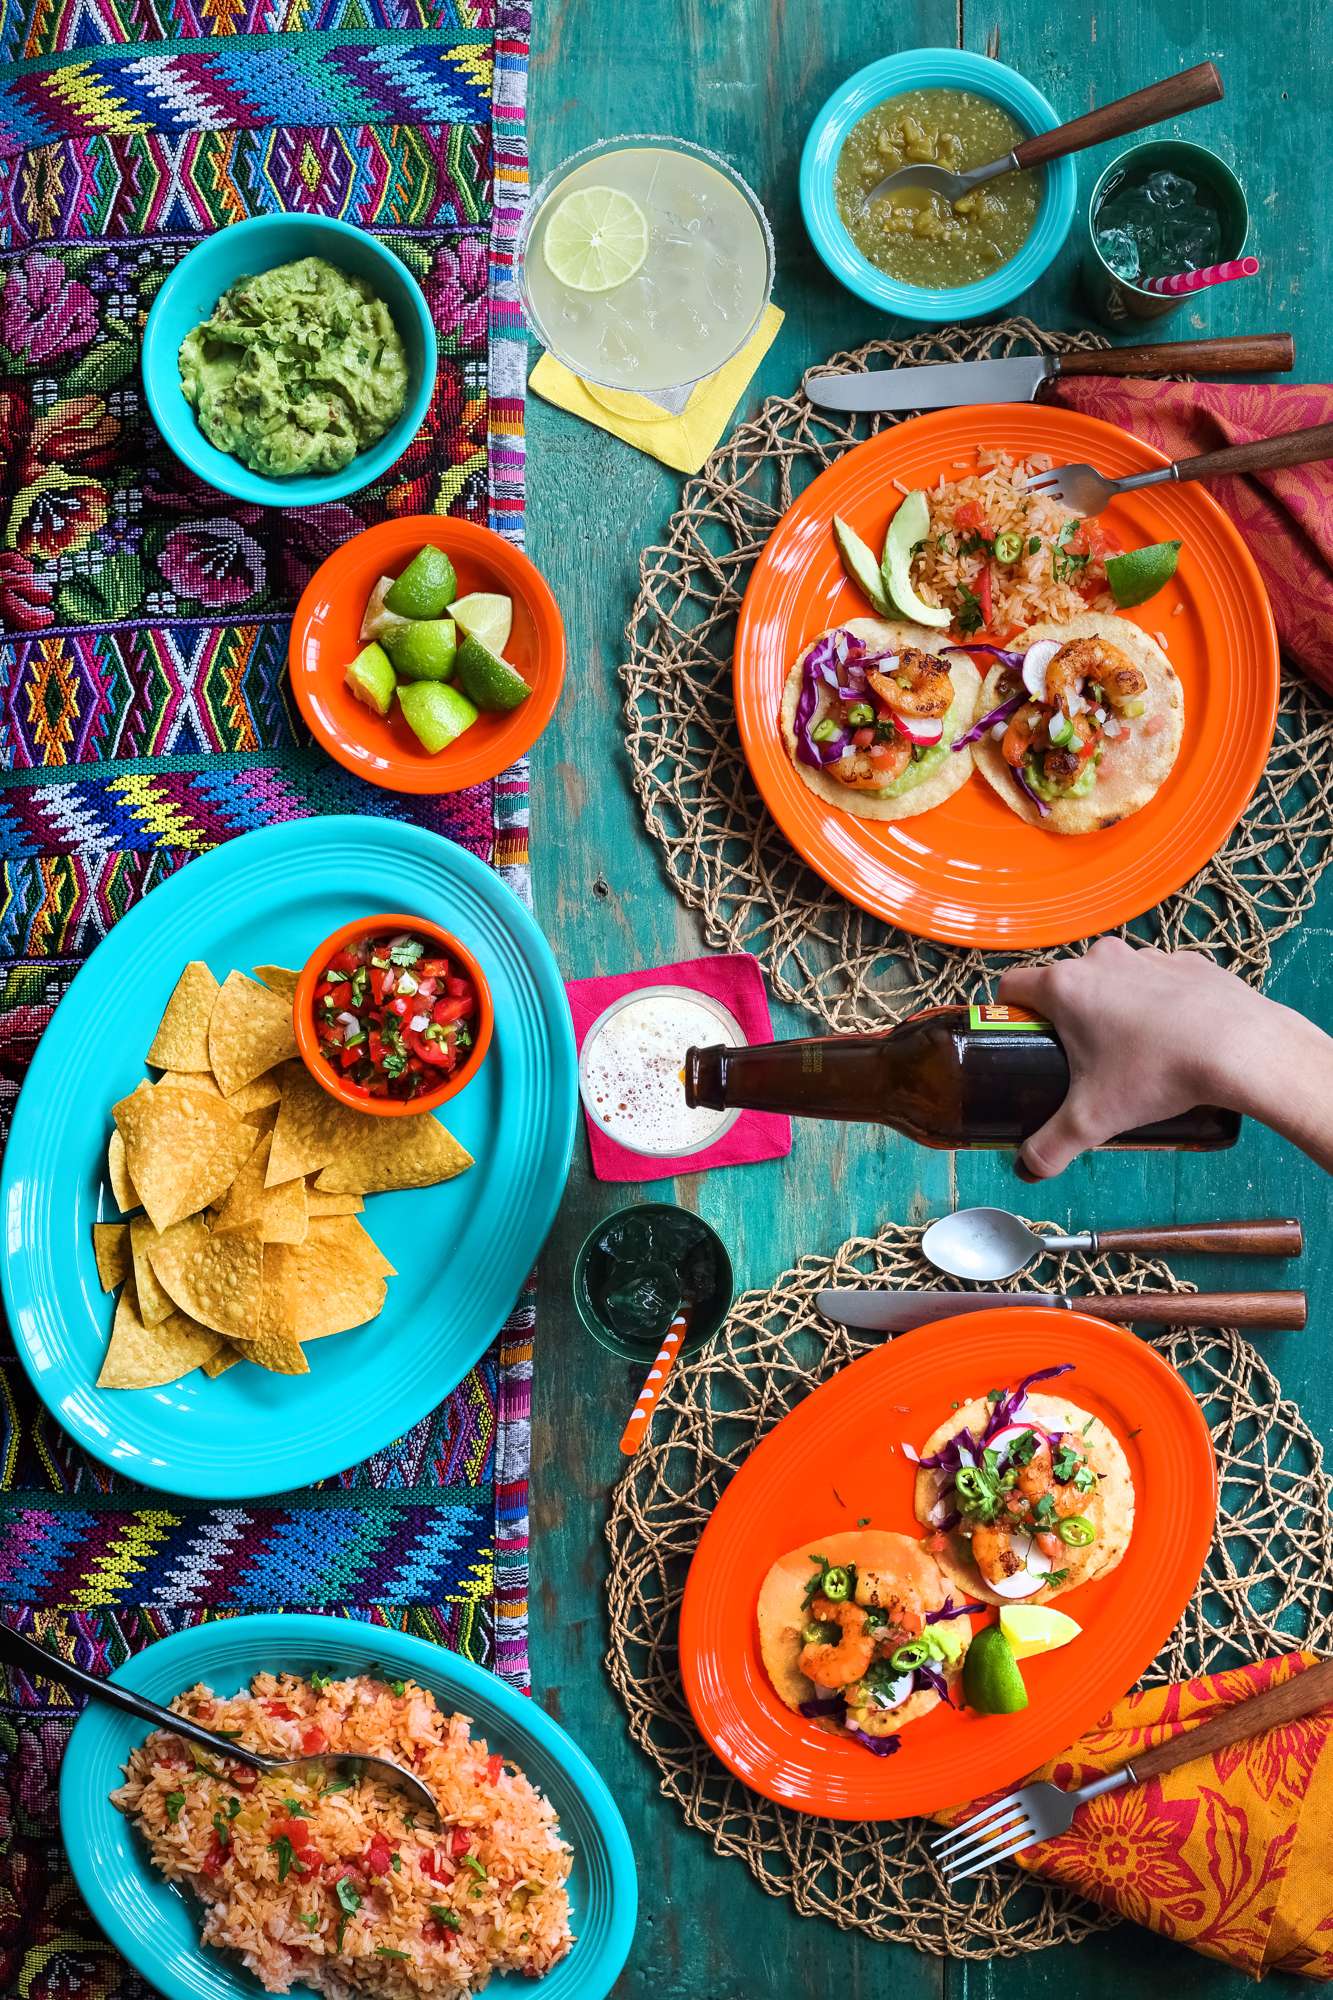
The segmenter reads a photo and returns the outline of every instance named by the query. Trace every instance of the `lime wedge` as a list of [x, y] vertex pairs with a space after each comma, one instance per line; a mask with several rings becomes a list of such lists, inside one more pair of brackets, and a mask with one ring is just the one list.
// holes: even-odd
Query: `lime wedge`
[[495, 654], [502, 655], [512, 630], [513, 607], [511, 598], [498, 593], [475, 592], [457, 599], [449, 609], [456, 623], [463, 632], [475, 637]]
[[981, 1714], [1008, 1714], [1024, 1710], [1028, 1704], [1028, 1695], [1012, 1649], [1001, 1628], [997, 1625], [983, 1628], [972, 1640], [964, 1661], [963, 1690], [968, 1705]]
[[427, 751], [436, 754], [446, 748], [477, 720], [478, 711], [470, 701], [449, 684], [424, 680], [399, 685], [398, 700], [408, 725]]
[[384, 602], [389, 613], [413, 619], [439, 619], [457, 592], [457, 579], [451, 560], [443, 550], [433, 545], [422, 547], [387, 592]]
[[355, 698], [381, 717], [388, 715], [396, 685], [396, 677], [389, 659], [381, 645], [372, 641], [363, 648], [345, 670], [345, 681]]
[[412, 621], [385, 634], [384, 640], [397, 673], [406, 680], [445, 682], [453, 676], [457, 647], [456, 628], [451, 618]]
[[1105, 565], [1108, 582], [1117, 606], [1122, 609], [1135, 607], [1157, 593], [1175, 573], [1181, 543], [1177, 540], [1142, 547], [1107, 559]]
[[388, 593], [394, 586], [395, 579], [384, 575], [377, 582], [366, 605], [359, 635], [363, 641], [376, 640], [383, 641], [386, 633], [405, 626], [409, 622], [406, 618], [396, 615], [385, 607], [385, 600]]
[[999, 1629], [1007, 1640], [1016, 1660], [1061, 1648], [1080, 1635], [1082, 1628], [1067, 1614], [1048, 1606], [1017, 1605], [1000, 1609]]
[[591, 293], [610, 290], [632, 278], [647, 258], [648, 226], [642, 210], [628, 194], [609, 186], [582, 187], [565, 196], [546, 225], [543, 242], [543, 257], [553, 276], [572, 290]]
[[475, 635], [467, 635], [457, 652], [457, 673], [460, 686], [479, 709], [494, 712], [508, 712], [519, 706], [532, 693], [529, 685], [510, 663], [489, 650]]

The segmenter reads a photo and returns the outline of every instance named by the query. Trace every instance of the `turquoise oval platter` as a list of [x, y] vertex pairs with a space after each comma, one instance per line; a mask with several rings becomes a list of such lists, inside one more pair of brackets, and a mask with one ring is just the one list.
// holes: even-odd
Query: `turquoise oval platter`
[[[540, 1995], [542, 2000], [605, 2000], [624, 1965], [635, 1928], [638, 1901], [635, 1864], [623, 1821], [605, 1783], [573, 1740], [534, 1703], [481, 1667], [410, 1634], [316, 1615], [262, 1614], [227, 1619], [177, 1632], [147, 1647], [115, 1672], [113, 1680], [162, 1703], [202, 1680], [218, 1693], [238, 1693], [260, 1671], [348, 1675], [388, 1666], [414, 1678], [448, 1710], [464, 1712], [491, 1747], [513, 1759], [553, 1805], [575, 1858], [569, 1884], [574, 1944], [567, 1957], [537, 1982], [508, 1973], [487, 1983], [486, 1995]], [[146, 1725], [94, 1701], [82, 1712], [63, 1759], [59, 1795], [61, 1826], [71, 1868], [87, 1905], [108, 1939], [167, 2000], [257, 2000], [265, 1991], [232, 1954], [202, 1946], [198, 1906], [153, 1870], [140, 1837], [109, 1801], [130, 1750], [147, 1735]]]
[[[432, 832], [382, 819], [324, 816], [245, 834], [193, 862], [151, 892], [112, 929], [76, 977], [42, 1038], [18, 1101], [0, 1183], [0, 1282], [16, 1347], [39, 1396], [76, 1442], [120, 1474], [163, 1491], [200, 1499], [248, 1498], [288, 1490], [340, 1472], [399, 1436], [433, 1409], [481, 1356], [514, 1305], [555, 1216], [570, 1165], [577, 1108], [577, 1067], [568, 1005], [552, 953], [531, 915], [486, 863]], [[459, 1178], [434, 1188], [368, 1197], [363, 1220], [397, 1272], [378, 1320], [311, 1345], [309, 1375], [290, 1379], [244, 1364], [211, 1381], [199, 1371], [161, 1389], [98, 1391], [94, 1386], [110, 1333], [113, 1303], [98, 1287], [91, 1224], [117, 1213], [104, 1172], [112, 1105], [148, 1074], [143, 1060], [175, 981], [187, 960], [204, 958], [217, 976], [269, 962], [298, 968], [338, 924], [388, 908], [417, 912], [454, 931], [482, 962], [496, 1003], [495, 1040], [477, 1075], [446, 1108], [445, 1122], [477, 1162]]]

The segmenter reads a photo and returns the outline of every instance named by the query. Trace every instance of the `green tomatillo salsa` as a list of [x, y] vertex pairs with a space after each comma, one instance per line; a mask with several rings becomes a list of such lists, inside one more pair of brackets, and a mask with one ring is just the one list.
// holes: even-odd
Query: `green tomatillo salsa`
[[406, 407], [409, 375], [404, 345], [388, 308], [366, 280], [346, 274], [321, 258], [306, 257], [239, 281], [219, 299], [211, 317], [188, 333], [178, 354], [182, 390], [210, 443], [266, 477], [336, 473], [387, 433]]
[[456, 1070], [472, 1045], [478, 998], [472, 981], [431, 943], [408, 932], [358, 938], [335, 953], [321, 971], [312, 1004], [319, 1051], [344, 1083], [370, 1097], [407, 1101], [438, 1089]]

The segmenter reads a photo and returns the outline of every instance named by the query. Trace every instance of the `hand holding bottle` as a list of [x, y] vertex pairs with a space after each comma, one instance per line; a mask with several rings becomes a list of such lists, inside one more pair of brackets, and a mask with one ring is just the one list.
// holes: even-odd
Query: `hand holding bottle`
[[1061, 1173], [1078, 1155], [1124, 1130], [1177, 1116], [1196, 1104], [1213, 1103], [1265, 1121], [1333, 1172], [1333, 1041], [1304, 1017], [1265, 997], [1197, 951], [1168, 953], [1104, 937], [1082, 957], [1006, 972], [998, 988], [999, 1001], [1029, 1009], [1054, 1024], [1068, 1058], [1072, 1082], [1060, 1108], [1021, 1148], [1017, 1169], [1026, 1179], [1045, 1179]]

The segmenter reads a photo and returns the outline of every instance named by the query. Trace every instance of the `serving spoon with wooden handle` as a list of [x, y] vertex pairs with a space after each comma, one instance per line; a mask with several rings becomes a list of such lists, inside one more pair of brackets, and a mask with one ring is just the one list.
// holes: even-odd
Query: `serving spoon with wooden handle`
[[863, 198], [866, 205], [900, 188], [929, 191], [952, 203], [995, 178], [1072, 154], [1142, 129], [1189, 110], [1220, 100], [1224, 94], [1221, 76], [1209, 60], [1045, 132], [1033, 134], [1000, 159], [957, 173], [930, 163], [911, 163], [900, 167], [875, 184]]
[[371, 1778], [403, 1795], [415, 1812], [428, 1813], [443, 1823], [443, 1816], [432, 1792], [418, 1777], [390, 1759], [368, 1755], [346, 1755], [330, 1751], [282, 1758], [254, 1751], [241, 1742], [219, 1734], [111, 1680], [94, 1675], [61, 1658], [0, 1620], [0, 1662], [81, 1692], [229, 1762], [239, 1762], [265, 1775], [328, 1779], [343, 1786]]

